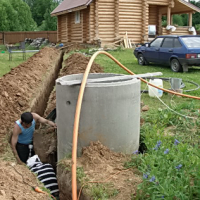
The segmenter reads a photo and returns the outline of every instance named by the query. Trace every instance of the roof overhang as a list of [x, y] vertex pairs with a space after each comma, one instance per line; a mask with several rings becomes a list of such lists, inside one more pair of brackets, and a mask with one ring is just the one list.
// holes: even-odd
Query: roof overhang
[[72, 12], [80, 10], [87, 8], [87, 6], [94, 0], [64, 0], [62, 3], [51, 12], [51, 16], [56, 16], [61, 15]]
[[[185, 1], [186, 0], [174, 0], [174, 5], [171, 9], [171, 14], [176, 14], [191, 13], [200, 12], [200, 8], [199, 8], [196, 6], [190, 3]], [[161, 12], [163, 15], [167, 14], [167, 9], [165, 8], [163, 8], [162, 7]]]

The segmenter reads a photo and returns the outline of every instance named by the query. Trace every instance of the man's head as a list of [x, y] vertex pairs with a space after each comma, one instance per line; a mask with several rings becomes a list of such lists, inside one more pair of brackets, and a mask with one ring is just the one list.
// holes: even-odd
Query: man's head
[[26, 112], [22, 114], [21, 117], [21, 123], [24, 128], [29, 128], [32, 124], [33, 119], [33, 115], [29, 112]]

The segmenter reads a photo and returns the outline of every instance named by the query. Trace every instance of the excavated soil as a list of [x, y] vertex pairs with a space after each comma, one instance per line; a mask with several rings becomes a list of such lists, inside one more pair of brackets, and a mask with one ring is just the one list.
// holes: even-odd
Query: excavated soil
[[[49, 128], [48, 126], [43, 125], [42, 127], [35, 132], [34, 141], [35, 152], [37, 153], [40, 158], [42, 162], [50, 162], [54, 167], [55, 169], [57, 156], [57, 136], [54, 130]], [[74, 53], [65, 60], [63, 62], [63, 67], [58, 76], [58, 77], [67, 76], [65, 75], [84, 73], [88, 63], [91, 57], [87, 57], [80, 53]], [[49, 98], [48, 104], [44, 116], [47, 117], [56, 106], [56, 92], [57, 91], [53, 90]], [[91, 68], [90, 73], [103, 73], [103, 68], [99, 65], [95, 63], [94, 62]], [[70, 46], [73, 47], [75, 46]]]
[[[34, 175], [30, 172], [26, 166], [17, 165], [8, 144], [8, 136], [11, 131], [15, 121], [20, 118], [21, 113], [25, 111], [33, 110], [33, 99], [38, 93], [38, 88], [42, 87], [43, 82], [51, 67], [52, 63], [55, 63], [55, 57], [60, 55], [59, 49], [45, 48], [22, 64], [15, 68], [9, 73], [0, 78], [0, 112], [1, 116], [0, 125], [0, 156], [1, 160], [7, 160], [0, 162], [0, 199], [5, 200], [11, 199], [16, 200], [36, 200], [50, 199], [46, 194], [38, 194], [31, 189], [31, 186], [37, 186], [38, 183]], [[113, 152], [98, 142], [92, 142], [90, 146], [83, 149], [83, 153], [82, 157], [78, 158], [78, 167], [83, 167], [85, 175], [89, 180], [84, 179], [85, 183], [88, 186], [83, 188], [80, 199], [91, 199], [90, 188], [98, 183], [88, 183], [88, 180], [93, 182], [101, 182], [107, 184], [110, 189], [117, 192], [116, 196], [111, 197], [110, 199], [117, 199], [124, 200], [131, 199], [131, 195], [136, 193], [136, 187], [141, 181], [140, 176], [137, 170], [124, 169], [123, 164], [130, 158], [125, 155]], [[51, 155], [55, 154], [57, 142], [56, 139], [56, 133], [50, 128], [45, 126], [41, 126], [37, 133], [41, 133], [41, 137], [36, 137], [40, 134], [35, 134], [34, 142], [38, 148], [38, 151], [46, 162], [53, 162]], [[64, 159], [58, 165], [58, 170], [59, 184], [61, 192], [61, 200], [71, 200], [71, 172], [66, 170], [69, 169], [71, 160]], [[90, 59], [81, 54], [76, 53], [72, 55], [64, 61], [64, 66], [59, 75], [59, 77], [70, 74], [83, 73]], [[55, 89], [51, 94], [44, 116], [45, 118], [56, 106], [56, 102]], [[98, 65], [94, 63], [91, 69], [91, 73], [102, 73], [103, 69]]]
[[[90, 57], [87, 57], [82, 54], [78, 53], [75, 53], [68, 57], [64, 62], [62, 70], [60, 72], [59, 77], [60, 77], [72, 74], [77, 74], [84, 73], [88, 63], [89, 63]], [[50, 96], [47, 108], [45, 112], [45, 116], [47, 116], [56, 106], [56, 94], [55, 89]], [[99, 65], [95, 63], [93, 63], [91, 68], [90, 73], [103, 73], [103, 68]]]
[[[85, 200], [94, 199], [91, 194], [92, 188], [100, 186], [99, 184], [103, 185], [107, 194], [110, 195], [109, 199], [126, 200], [130, 200], [136, 193], [136, 189], [138, 184], [142, 182], [141, 177], [137, 169], [128, 169], [124, 168], [124, 163], [129, 160], [130, 160], [130, 156], [125, 155], [120, 153], [113, 152], [103, 145], [98, 141], [96, 142], [91, 142], [90, 146], [83, 148], [81, 157], [77, 159], [77, 167], [82, 168], [84, 172], [85, 176], [82, 181], [84, 187], [81, 193], [80, 190], [80, 185], [78, 185], [79, 195], [80, 193], [80, 199]], [[59, 164], [58, 169], [59, 185], [62, 190], [60, 196], [61, 200], [71, 200], [71, 173], [69, 169], [71, 168], [71, 160], [65, 159]], [[66, 181], [66, 177], [68, 178]]]
[[[43, 85], [44, 80], [48, 77], [49, 73], [54, 69], [55, 63], [60, 54], [60, 50], [53, 48], [44, 48], [26, 61], [17, 67], [13, 69], [7, 74], [0, 78], [0, 114], [1, 118], [0, 123], [0, 180], [0, 199], [3, 200], [29, 200], [50, 199], [47, 195], [42, 194], [38, 194], [32, 190], [30, 186], [26, 183], [22, 181], [22, 177], [29, 183], [34, 186], [38, 186], [36, 178], [30, 173], [27, 167], [23, 166], [16, 165], [15, 168], [19, 171], [22, 176], [17, 173], [11, 165], [15, 162], [10, 146], [8, 142], [8, 138], [13, 128], [15, 121], [19, 119], [21, 114], [25, 111], [34, 111], [34, 107], [37, 103], [36, 98], [41, 92]], [[6, 160], [7, 162], [1, 161]]]
[[16, 165], [15, 163], [7, 162], [1, 162], [0, 165], [0, 175], [1, 173], [0, 180], [0, 199], [3, 200], [45, 200], [50, 199], [48, 194], [46, 194], [36, 193], [32, 188], [32, 187], [41, 186], [42, 185], [38, 185], [37, 180], [35, 175], [28, 170], [26, 166], [20, 165]]

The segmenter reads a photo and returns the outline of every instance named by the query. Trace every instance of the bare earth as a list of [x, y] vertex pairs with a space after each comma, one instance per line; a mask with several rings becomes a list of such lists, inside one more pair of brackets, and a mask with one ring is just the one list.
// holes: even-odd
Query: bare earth
[[[50, 65], [55, 62], [55, 58], [60, 53], [58, 49], [48, 48], [44, 48], [38, 53], [19, 66], [10, 71], [11, 72], [0, 78], [0, 131], [0, 184], [0, 200], [37, 200], [50, 199], [48, 195], [44, 194], [39, 194], [32, 190], [31, 186], [38, 186], [38, 183], [34, 175], [30, 172], [26, 166], [17, 165], [9, 147], [7, 134], [11, 132], [15, 121], [19, 118], [22, 112], [30, 110], [33, 96], [38, 93], [38, 87], [40, 87], [45, 76], [48, 72]], [[98, 142], [91, 142], [90, 146], [83, 149], [83, 153], [82, 157], [78, 159], [78, 166], [82, 166], [86, 175], [90, 181], [112, 183], [112, 187], [118, 191], [118, 195], [110, 199], [125, 200], [131, 199], [131, 195], [136, 193], [136, 187], [141, 181], [140, 175], [139, 175], [137, 170], [126, 170], [123, 166], [124, 162], [131, 158], [128, 156], [110, 151], [109, 149]], [[64, 61], [64, 67], [58, 77], [70, 74], [83, 73], [90, 59], [81, 54], [76, 53], [72, 55]], [[45, 155], [56, 150], [56, 138], [47, 132], [47, 139], [40, 141], [40, 146], [44, 145]], [[47, 108], [44, 115], [46, 117], [56, 106], [56, 100], [55, 91], [53, 91], [50, 96]], [[102, 73], [103, 69], [98, 65], [94, 63], [91, 70], [91, 73]], [[62, 161], [67, 165], [68, 161]], [[67, 200], [67, 198], [61, 198], [61, 200]], [[87, 183], [91, 185], [96, 183]], [[49, 133], [53, 133], [51, 129]], [[61, 182], [60, 182], [60, 184], [66, 184]]]

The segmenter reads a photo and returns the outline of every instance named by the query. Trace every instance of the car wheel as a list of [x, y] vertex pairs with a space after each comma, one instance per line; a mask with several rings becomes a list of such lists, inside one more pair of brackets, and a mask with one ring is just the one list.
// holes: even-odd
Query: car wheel
[[145, 60], [143, 54], [139, 54], [138, 57], [138, 64], [141, 65], [145, 65]]
[[182, 71], [182, 67], [179, 62], [178, 59], [174, 58], [171, 60], [170, 67], [171, 65], [171, 70], [174, 72], [178, 72]]

